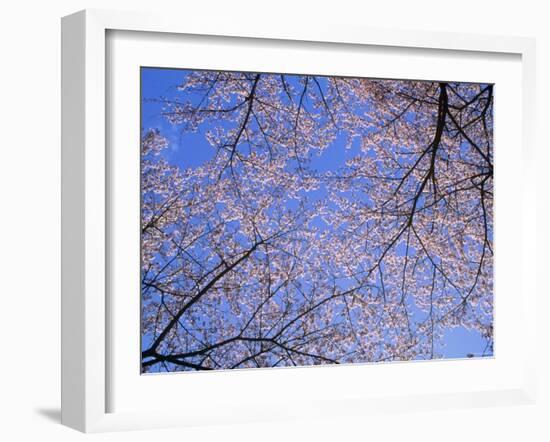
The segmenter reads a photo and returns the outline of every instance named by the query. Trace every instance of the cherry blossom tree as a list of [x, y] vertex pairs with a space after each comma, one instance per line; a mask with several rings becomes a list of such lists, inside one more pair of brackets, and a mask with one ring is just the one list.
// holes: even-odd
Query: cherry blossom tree
[[[144, 130], [142, 137], [142, 372], [288, 366], [439, 358], [446, 331], [460, 327], [477, 332], [487, 341], [483, 355], [493, 354], [493, 216], [493, 85], [479, 84], [208, 71], [189, 71], [174, 97], [162, 100], [164, 117], [184, 133], [204, 134], [211, 155], [198, 166], [184, 168], [168, 161], [164, 154], [170, 144], [158, 130]], [[336, 167], [318, 167], [331, 149], [349, 149], [346, 161]]]

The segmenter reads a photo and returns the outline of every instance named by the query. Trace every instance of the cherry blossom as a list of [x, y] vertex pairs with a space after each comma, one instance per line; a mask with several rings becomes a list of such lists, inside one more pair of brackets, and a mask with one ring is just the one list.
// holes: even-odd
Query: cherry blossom
[[[141, 143], [142, 167], [142, 371], [182, 371], [429, 359], [440, 358], [446, 331], [459, 328], [475, 331], [486, 340], [485, 356], [493, 352], [493, 85], [482, 84], [210, 71], [189, 71], [173, 99], [162, 99], [164, 118], [184, 133], [204, 134], [211, 155], [199, 166], [184, 168], [170, 162], [164, 154], [171, 144], [157, 129], [144, 130]], [[346, 160], [334, 167], [318, 167], [331, 149], [346, 149]]]

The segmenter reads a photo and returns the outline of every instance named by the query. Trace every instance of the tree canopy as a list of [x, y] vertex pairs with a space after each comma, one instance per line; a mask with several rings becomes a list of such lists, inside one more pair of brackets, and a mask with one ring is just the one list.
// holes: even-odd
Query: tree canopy
[[[475, 331], [487, 342], [482, 355], [493, 354], [493, 85], [482, 84], [211, 71], [187, 71], [174, 97], [161, 98], [164, 118], [183, 132], [205, 137], [210, 154], [197, 166], [183, 168], [164, 156], [170, 144], [159, 130], [144, 128], [141, 141], [142, 221], [142, 368], [143, 372], [286, 366], [441, 358], [439, 349], [447, 330], [459, 327]], [[329, 157], [335, 149], [347, 150], [346, 160], [335, 167]]]

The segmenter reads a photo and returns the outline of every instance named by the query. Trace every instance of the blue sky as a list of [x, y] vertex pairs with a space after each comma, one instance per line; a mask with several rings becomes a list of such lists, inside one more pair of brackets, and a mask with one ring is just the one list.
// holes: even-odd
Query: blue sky
[[[204, 134], [200, 131], [194, 134], [182, 133], [178, 127], [168, 122], [161, 114], [163, 106], [159, 99], [164, 98], [171, 99], [182, 98], [181, 93], [177, 91], [176, 86], [182, 83], [188, 71], [176, 69], [141, 68], [141, 93], [142, 97], [141, 120], [142, 130], [159, 129], [162, 135], [168, 139], [170, 145], [163, 154], [167, 161], [182, 168], [195, 167], [207, 160], [214, 154], [213, 150], [204, 138]], [[436, 348], [436, 352], [443, 354], [447, 358], [464, 358], [468, 353], [479, 357], [486, 348], [487, 341], [481, 337], [477, 331], [469, 331], [463, 328], [457, 328], [446, 332], [444, 340], [445, 347]], [[344, 137], [339, 137], [312, 165], [320, 171], [335, 169], [343, 164], [350, 157], [357, 155], [359, 150], [356, 142], [351, 149], [344, 149]]]

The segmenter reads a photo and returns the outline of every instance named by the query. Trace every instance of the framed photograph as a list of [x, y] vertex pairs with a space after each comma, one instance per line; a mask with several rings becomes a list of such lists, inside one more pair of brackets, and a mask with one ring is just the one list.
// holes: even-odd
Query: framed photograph
[[197, 19], [183, 25], [175, 17], [83, 10], [63, 19], [62, 280], [62, 423], [85, 432], [346, 415], [363, 415], [375, 410], [393, 411], [531, 403], [535, 392], [535, 197], [532, 169], [534, 161], [534, 43], [531, 39], [341, 27], [237, 25]]

